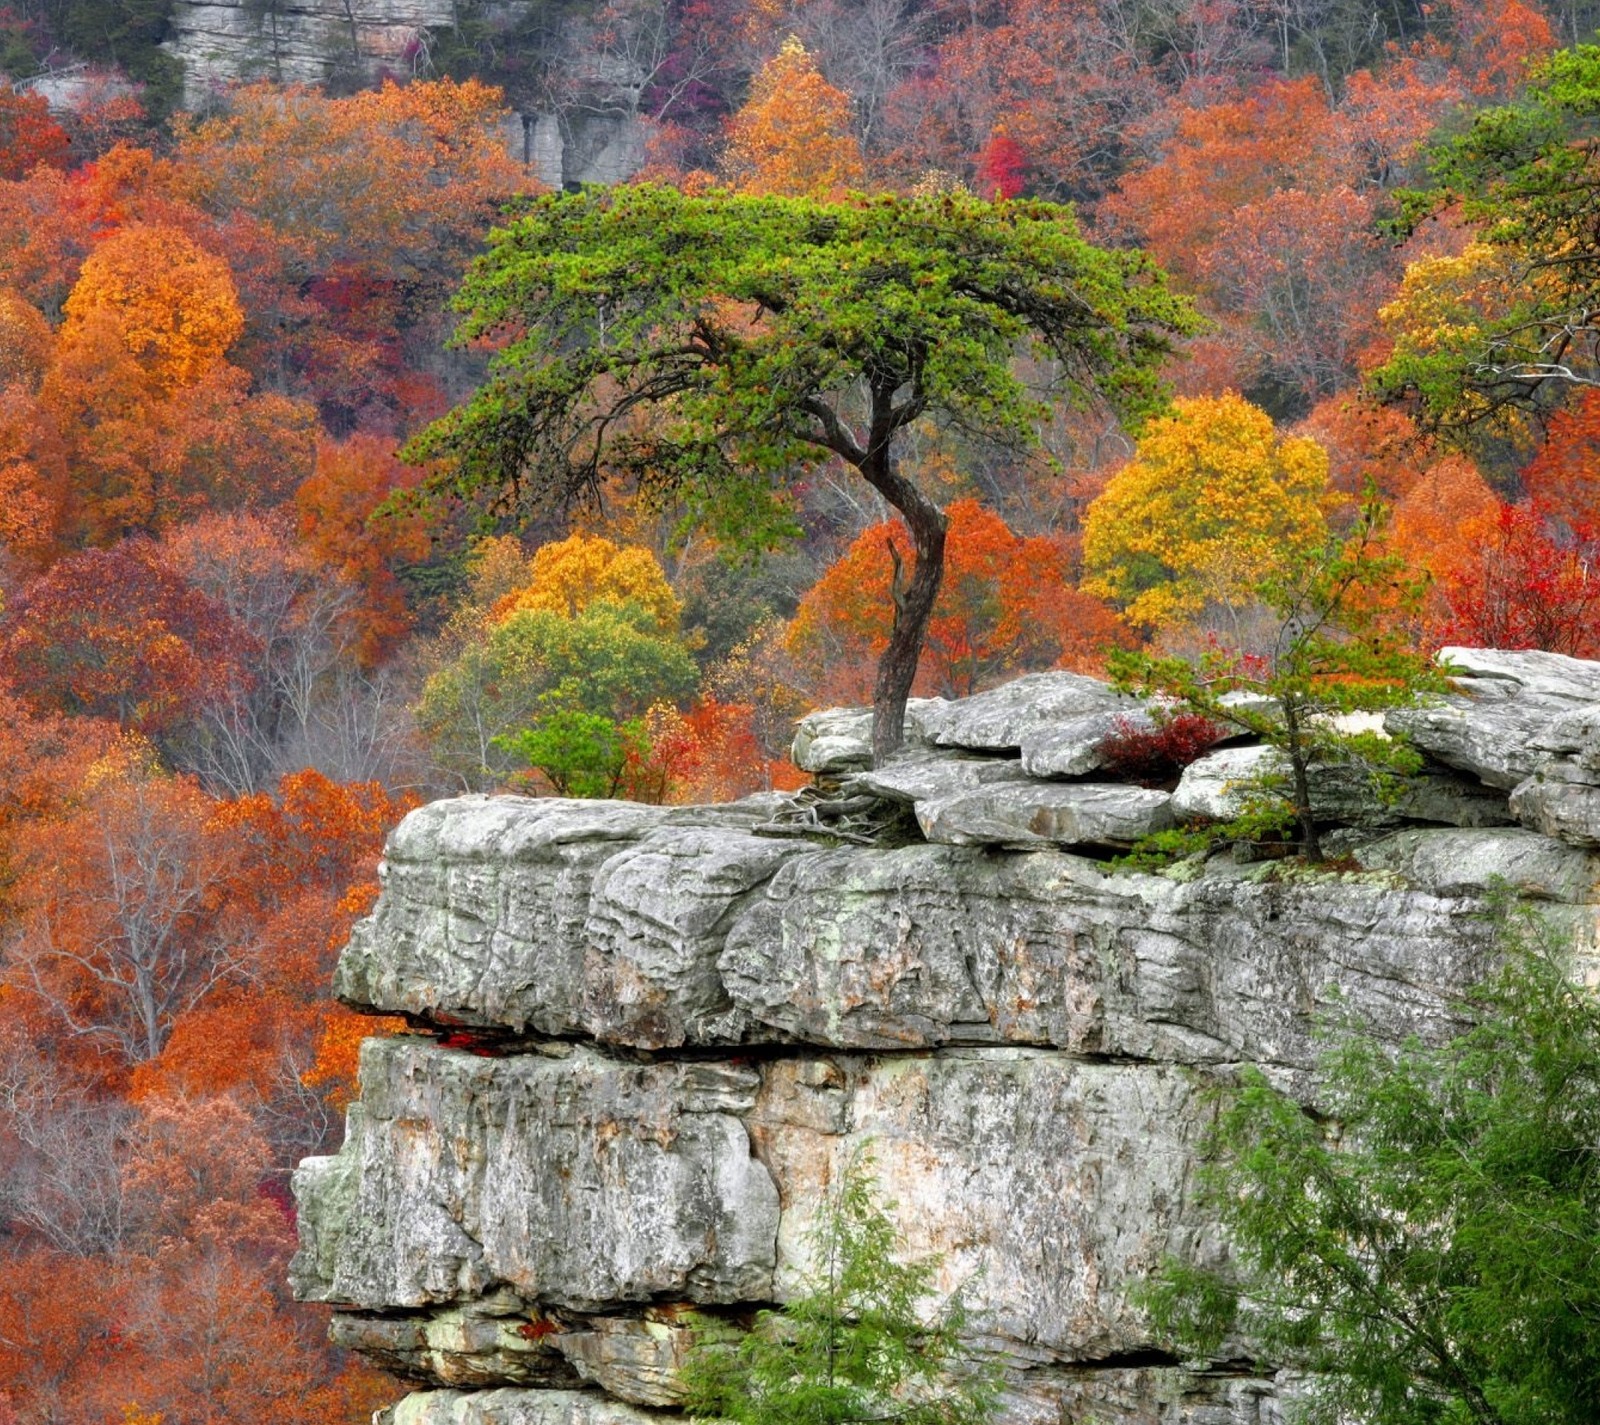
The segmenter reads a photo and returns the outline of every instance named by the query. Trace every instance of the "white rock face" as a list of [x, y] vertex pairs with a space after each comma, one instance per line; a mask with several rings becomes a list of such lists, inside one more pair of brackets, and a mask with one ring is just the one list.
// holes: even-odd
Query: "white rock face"
[[924, 719], [928, 735], [940, 746], [989, 751], [1020, 751], [1034, 736], [1045, 737], [1066, 721], [1087, 715], [1133, 713], [1142, 706], [1136, 699], [1120, 696], [1099, 680], [1064, 671], [1028, 675], [994, 689], [947, 705], [939, 720]]
[[[429, 1389], [394, 1407], [387, 1425], [640, 1425], [674, 1418], [693, 1307], [752, 1309], [803, 1289], [808, 1225], [848, 1158], [867, 1146], [912, 1254], [942, 1254], [941, 1289], [967, 1285], [977, 1342], [1006, 1365], [1005, 1425], [1101, 1419], [1121, 1425], [1282, 1425], [1298, 1384], [1283, 1373], [1186, 1369], [1157, 1350], [1128, 1291], [1169, 1250], [1216, 1262], [1227, 1252], [1198, 1205], [1195, 1177], [1216, 1083], [1247, 1063], [1315, 1107], [1318, 1021], [1338, 1013], [1389, 1042], [1444, 1039], [1460, 1027], [1459, 995], [1494, 963], [1485, 900], [1503, 884], [1570, 937], [1576, 978], [1599, 983], [1600, 668], [1537, 655], [1471, 654], [1472, 683], [1446, 703], [1399, 714], [1432, 762], [1381, 807], [1340, 767], [1318, 770], [1316, 811], [1349, 850], [1340, 870], [1215, 858], [1173, 876], [1113, 870], [1101, 849], [1169, 816], [1225, 816], [1238, 778], [1274, 758], [1263, 748], [1224, 748], [1190, 768], [1176, 794], [1028, 772], [1028, 740], [1106, 712], [1109, 689], [1062, 674], [1028, 683], [1050, 712], [1031, 721], [1020, 694], [920, 706], [908, 754], [876, 772], [864, 770], [868, 721], [860, 710], [817, 715], [802, 734], [845, 797], [875, 796], [913, 809], [925, 839], [871, 847], [773, 835], [774, 797], [710, 809], [473, 796], [420, 808], [390, 838], [381, 899], [342, 957], [336, 988], [355, 1005], [410, 1014], [427, 1032], [368, 1042], [346, 1146], [295, 1175], [302, 1243], [291, 1273], [302, 1298], [340, 1304], [333, 1337]], [[465, 1025], [469, 1050], [434, 1042]]]
[[[872, 759], [872, 710], [865, 708], [835, 708], [816, 711], [799, 720], [790, 756], [799, 769], [817, 775], [834, 775], [870, 768]], [[926, 746], [931, 737], [929, 729], [939, 727], [951, 704], [942, 699], [909, 699], [906, 710], [905, 739], [907, 748], [913, 750]]]
[[480, 1392], [436, 1391], [415, 1394], [375, 1418], [374, 1425], [647, 1425], [664, 1419], [653, 1413], [640, 1411], [592, 1392], [500, 1389]]
[[[457, 22], [457, 5], [447, 0], [173, 0], [166, 48], [184, 64], [184, 106], [202, 111], [229, 85], [264, 79], [284, 84], [373, 83], [390, 76], [402, 79], [425, 72], [435, 32], [449, 29]], [[512, 115], [506, 131], [506, 148], [552, 190], [590, 183], [615, 184], [629, 180], [646, 162], [647, 129], [637, 110], [642, 75], [626, 65], [600, 69], [591, 65], [590, 72], [572, 74], [575, 101], [561, 113], [546, 111]], [[528, 14], [533, 0], [506, 0], [495, 7], [499, 19], [514, 21]]]

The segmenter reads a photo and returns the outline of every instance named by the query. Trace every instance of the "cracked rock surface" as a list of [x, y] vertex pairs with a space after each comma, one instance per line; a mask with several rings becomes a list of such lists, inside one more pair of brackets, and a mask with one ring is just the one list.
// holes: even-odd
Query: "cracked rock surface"
[[[1430, 763], [1409, 797], [1375, 807], [1356, 779], [1325, 778], [1321, 812], [1348, 851], [1335, 869], [1217, 857], [1160, 875], [1108, 866], [1105, 834], [1053, 811], [1044, 835], [1017, 836], [1015, 809], [1157, 805], [1164, 815], [1221, 816], [1239, 770], [1265, 761], [1259, 749], [1222, 748], [1175, 798], [1110, 781], [1082, 729], [1133, 710], [1092, 679], [1043, 674], [968, 702], [919, 704], [913, 749], [889, 768], [863, 773], [863, 714], [835, 709], [802, 728], [802, 750], [845, 788], [915, 810], [896, 844], [843, 846], [773, 833], [773, 797], [709, 809], [475, 796], [419, 808], [391, 836], [379, 902], [342, 957], [335, 988], [352, 1005], [409, 1015], [416, 1033], [368, 1041], [345, 1147], [296, 1173], [301, 1245], [291, 1273], [298, 1296], [335, 1305], [333, 1336], [418, 1388], [383, 1417], [388, 1425], [635, 1425], [672, 1419], [693, 1309], [742, 1314], [795, 1295], [807, 1269], [807, 1228], [850, 1156], [870, 1144], [878, 1183], [914, 1255], [940, 1254], [939, 1289], [965, 1288], [975, 1346], [1005, 1364], [1007, 1424], [1093, 1419], [1112, 1425], [1281, 1425], [1298, 1383], [1270, 1366], [1187, 1368], [1154, 1342], [1128, 1291], [1169, 1251], [1218, 1262], [1228, 1249], [1196, 1202], [1197, 1161], [1216, 1102], [1208, 1088], [1248, 1063], [1314, 1106], [1318, 1020], [1339, 1013], [1393, 1042], [1454, 1032], [1456, 997], [1493, 963], [1486, 900], [1503, 885], [1571, 934], [1577, 975], [1600, 980], [1594, 947], [1600, 770], [1600, 666], [1540, 655], [1454, 650], [1469, 682], [1433, 706], [1401, 714]], [[935, 835], [938, 808], [962, 797], [984, 802], [960, 837]]]

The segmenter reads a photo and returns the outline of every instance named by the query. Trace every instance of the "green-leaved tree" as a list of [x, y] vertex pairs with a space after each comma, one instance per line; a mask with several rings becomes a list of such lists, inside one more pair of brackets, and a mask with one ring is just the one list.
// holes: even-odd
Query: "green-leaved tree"
[[[991, 203], [952, 193], [917, 198], [855, 196], [843, 201], [680, 191], [646, 185], [536, 198], [496, 231], [458, 294], [458, 342], [497, 342], [488, 379], [471, 399], [420, 434], [410, 456], [437, 462], [434, 491], [545, 510], [596, 489], [603, 475], [621, 474], [670, 500], [734, 548], [760, 548], [793, 531], [791, 484], [811, 466], [840, 460], [903, 516], [915, 549], [908, 577], [894, 579], [895, 624], [875, 682], [874, 751], [880, 761], [901, 745], [906, 701], [942, 575], [946, 521], [942, 510], [899, 466], [901, 433], [923, 419], [1017, 448], [1034, 448], [1047, 397], [1101, 401], [1135, 424], [1164, 402], [1158, 372], [1174, 336], [1194, 331], [1198, 318], [1141, 252], [1101, 250], [1082, 240], [1070, 209], [1033, 200]], [[1031, 344], [1051, 392], [1028, 386], [1015, 365]]]
[[1220, 1117], [1207, 1195], [1234, 1245], [1234, 1267], [1226, 1274], [1171, 1260], [1145, 1295], [1158, 1328], [1191, 1355], [1237, 1354], [1240, 1342], [1264, 1360], [1310, 1372], [1305, 1425], [1589, 1425], [1600, 1418], [1600, 1000], [1563, 974], [1563, 956], [1521, 934], [1503, 970], [1462, 1006], [1474, 1027], [1437, 1049], [1410, 1042], [1395, 1056], [1360, 1032], [1349, 1032], [1323, 1064], [1322, 1116], [1314, 1118], [1252, 1074]]
[[885, 1208], [873, 1197], [870, 1156], [858, 1153], [819, 1215], [810, 1235], [812, 1269], [801, 1292], [781, 1310], [761, 1312], [752, 1330], [735, 1340], [713, 1325], [703, 1326], [685, 1372], [686, 1406], [691, 1416], [758, 1425], [987, 1425], [998, 1409], [999, 1371], [970, 1357], [959, 1336], [966, 1319], [958, 1298], [928, 1317], [918, 1310], [929, 1301], [938, 1258], [901, 1261], [899, 1235]]

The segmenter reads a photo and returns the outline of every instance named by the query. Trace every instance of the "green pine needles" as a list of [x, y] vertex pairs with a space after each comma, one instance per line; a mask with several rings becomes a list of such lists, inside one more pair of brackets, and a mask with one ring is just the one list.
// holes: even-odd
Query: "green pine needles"
[[958, 1296], [928, 1320], [918, 1310], [930, 1298], [939, 1258], [899, 1261], [900, 1237], [883, 1204], [873, 1196], [870, 1153], [856, 1154], [809, 1234], [813, 1266], [802, 1293], [784, 1308], [760, 1313], [751, 1331], [735, 1339], [717, 1323], [703, 1322], [684, 1375], [687, 1409], [692, 1416], [759, 1425], [984, 1425], [995, 1417], [999, 1399], [999, 1369], [974, 1360], [959, 1337], [968, 1317]]
[[1208, 1195], [1235, 1248], [1232, 1274], [1171, 1260], [1144, 1296], [1158, 1329], [1184, 1349], [1207, 1358], [1247, 1350], [1262, 1359], [1308, 1372], [1311, 1384], [1299, 1421], [1330, 1425], [1588, 1425], [1600, 1419], [1600, 1000], [1563, 974], [1562, 955], [1539, 922], [1510, 918], [1505, 967], [1462, 1006], [1474, 1026], [1437, 1049], [1410, 1042], [1396, 1055], [1360, 1032], [1349, 1030], [1323, 1064], [1325, 1121], [1313, 1118], [1256, 1074], [1248, 1079], [1219, 1118]]

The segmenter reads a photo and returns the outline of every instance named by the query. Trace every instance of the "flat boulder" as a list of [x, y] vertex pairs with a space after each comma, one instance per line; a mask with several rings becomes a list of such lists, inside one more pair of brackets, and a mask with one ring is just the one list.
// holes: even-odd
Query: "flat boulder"
[[883, 767], [858, 773], [850, 780], [849, 791], [861, 791], [888, 800], [910, 805], [929, 800], [948, 797], [984, 786], [1019, 783], [1028, 780], [1022, 764], [1015, 759], [917, 755], [900, 758]]
[[1137, 699], [1118, 694], [1102, 680], [1067, 672], [1048, 672], [1024, 676], [1004, 685], [948, 704], [924, 720], [928, 735], [939, 746], [994, 752], [1019, 752], [1029, 740], [1067, 721], [1092, 714], [1138, 711], [1142, 705]]
[[1575, 847], [1600, 849], [1600, 787], [1584, 781], [1569, 780], [1559, 775], [1565, 768], [1559, 765], [1527, 779], [1511, 792], [1510, 807], [1519, 822], [1535, 831]]
[[[799, 769], [815, 775], [836, 775], [872, 767], [872, 708], [825, 708], [809, 714], [799, 720], [791, 749], [791, 759]], [[939, 725], [947, 709], [953, 705], [942, 699], [910, 699], [907, 704], [905, 727], [906, 744], [911, 747], [923, 746], [928, 739], [927, 727]]]
[[[1381, 790], [1367, 769], [1355, 764], [1314, 764], [1308, 771], [1311, 805], [1318, 820], [1367, 827], [1396, 825], [1409, 822], [1468, 827], [1510, 825], [1515, 820], [1503, 794], [1442, 768], [1431, 768], [1414, 775], [1395, 777]], [[1278, 749], [1264, 744], [1217, 749], [1185, 767], [1173, 797], [1173, 812], [1181, 820], [1226, 821], [1242, 815], [1251, 799], [1269, 779], [1285, 787], [1291, 771], [1287, 756]]]
[[1126, 730], [1149, 731], [1156, 726], [1148, 711], [1137, 705], [1106, 708], [1065, 718], [1054, 724], [1026, 734], [1021, 742], [1021, 764], [1028, 774], [1037, 777], [1082, 777], [1107, 766], [1108, 758], [1103, 746], [1109, 737]]
[[1559, 737], [1600, 700], [1600, 664], [1547, 652], [1445, 648], [1438, 659], [1452, 673], [1453, 691], [1419, 706], [1392, 710], [1384, 719], [1387, 729], [1404, 735], [1432, 759], [1468, 772], [1491, 786], [1511, 791], [1551, 761], [1550, 738]]
[[986, 786], [916, 803], [915, 812], [920, 827], [928, 842], [952, 845], [1126, 847], [1146, 836], [1174, 825], [1170, 793], [1121, 784], [1057, 783], [1031, 782], [1022, 784]]
[[417, 1392], [374, 1417], [374, 1425], [655, 1425], [670, 1418], [649, 1411], [642, 1411], [592, 1391], [507, 1389], [465, 1392], [454, 1390]]

